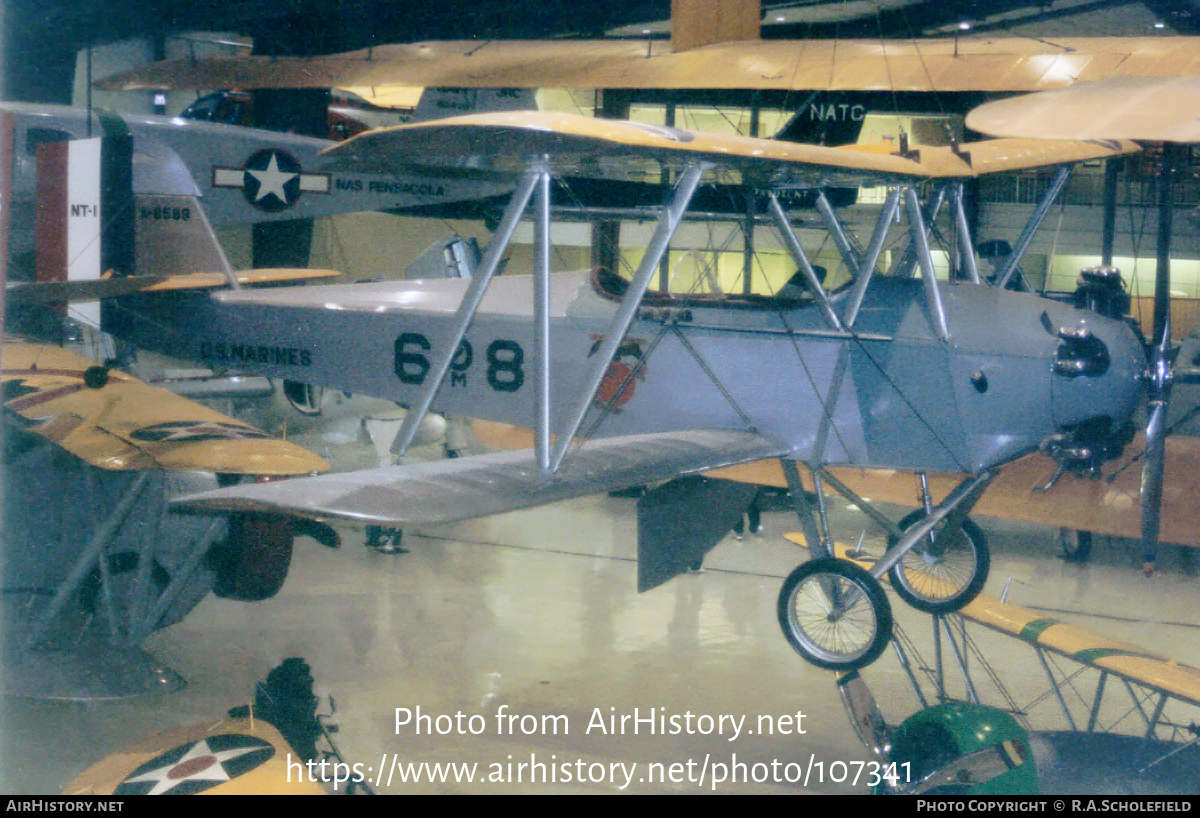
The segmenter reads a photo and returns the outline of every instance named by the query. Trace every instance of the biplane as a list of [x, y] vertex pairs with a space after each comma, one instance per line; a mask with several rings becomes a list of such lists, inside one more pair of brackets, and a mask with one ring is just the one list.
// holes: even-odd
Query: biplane
[[[5, 685], [8, 693], [51, 698], [104, 698], [178, 687], [182, 680], [135, 649], [153, 630], [179, 621], [211, 591], [244, 600], [269, 598], [280, 587], [292, 554], [293, 525], [280, 517], [182, 517], [166, 510], [168, 497], [218, 485], [217, 476], [271, 478], [315, 473], [329, 468], [325, 460], [298, 446], [271, 438], [251, 426], [54, 345], [8, 340], [3, 344], [5, 533], [4, 544], [7, 638]], [[69, 495], [86, 501], [64, 504]]]
[[[1140, 342], [1126, 320], [982, 283], [966, 230], [960, 230], [962, 268], [947, 282], [935, 276], [918, 184], [939, 188], [962, 214], [957, 183], [980, 174], [1121, 155], [1137, 149], [1128, 141], [1047, 143], [1004, 139], [895, 154], [800, 145], [556, 114], [521, 113], [471, 116], [362, 134], [326, 152], [333, 168], [354, 167], [366, 172], [429, 171], [513, 184], [515, 191], [473, 279], [134, 294], [104, 300], [103, 328], [141, 347], [208, 364], [235, 364], [252, 371], [395, 400], [410, 408], [396, 445], [402, 452], [428, 409], [532, 426], [533, 450], [221, 489], [177, 501], [178, 510], [282, 513], [392, 527], [456, 520], [668, 479], [639, 533], [639, 589], [652, 589], [695, 562], [733, 523], [705, 510], [735, 504], [708, 483], [686, 477], [706, 469], [779, 458], [810, 542], [825, 543], [800, 482], [798, 462], [965, 474], [953, 491], [906, 531], [870, 573], [822, 551], [785, 582], [780, 610], [791, 610], [815, 588], [834, 601], [815, 628], [785, 617], [801, 655], [822, 667], [849, 668], [870, 663], [888, 642], [892, 616], [878, 579], [889, 571], [904, 584], [907, 560], [940, 566], [944, 587], [907, 587], [907, 600], [928, 610], [955, 610], [977, 594], [987, 576], [987, 549], [980, 537], [952, 536], [1003, 464], [1046, 445], [1068, 453], [1124, 424], [1140, 400], [1146, 363]], [[697, 186], [717, 178], [764, 191], [805, 288], [801, 296], [657, 294], [648, 285]], [[666, 170], [676, 179], [642, 261], [628, 279], [609, 269], [550, 275], [550, 180], [556, 174], [657, 179]], [[776, 190], [882, 184], [889, 188], [867, 247], [856, 248], [832, 206], [818, 209], [853, 277], [827, 292], [795, 234]], [[518, 221], [533, 202], [536, 265], [532, 276], [494, 275]], [[902, 219], [913, 261], [892, 275], [876, 274], [885, 240]], [[633, 347], [634, 366], [613, 367], [618, 352]]]

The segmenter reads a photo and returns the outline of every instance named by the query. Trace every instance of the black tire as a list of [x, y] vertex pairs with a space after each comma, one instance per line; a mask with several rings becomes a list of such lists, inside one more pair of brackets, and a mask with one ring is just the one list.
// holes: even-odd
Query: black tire
[[[888, 573], [895, 592], [911, 607], [930, 614], [947, 614], [957, 611], [970, 602], [980, 593], [987, 579], [990, 568], [990, 558], [985, 536], [980, 528], [969, 519], [964, 519], [960, 532], [955, 541], [935, 557], [931, 551], [927, 537], [916, 544]], [[906, 531], [926, 517], [924, 511], [918, 510], [904, 516], [898, 527]], [[889, 540], [889, 549], [895, 546], [897, 539], [892, 536]], [[941, 526], [934, 528], [935, 541]], [[931, 576], [938, 587], [932, 587]]]
[[[848, 671], [864, 667], [872, 663], [885, 648], [892, 635], [892, 616], [889, 602], [880, 583], [863, 569], [848, 561], [827, 557], [808, 561], [799, 566], [786, 578], [779, 596], [777, 609], [780, 625], [789, 643], [807, 662], [824, 669]], [[839, 596], [855, 590], [859, 595], [847, 611], [835, 616], [830, 613], [830, 590]]]

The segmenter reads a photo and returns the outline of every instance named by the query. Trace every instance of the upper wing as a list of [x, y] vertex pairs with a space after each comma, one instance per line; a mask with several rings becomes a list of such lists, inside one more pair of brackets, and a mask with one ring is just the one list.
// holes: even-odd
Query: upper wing
[[302, 448], [273, 438], [241, 422], [162, 389], [152, 387], [124, 373], [110, 370], [103, 386], [88, 386], [88, 370], [99, 373], [90, 361], [56, 346], [10, 341], [3, 344], [4, 410], [16, 416], [25, 430], [40, 435], [93, 466], [110, 470], [140, 470], [145, 469], [196, 470], [255, 475], [297, 475], [327, 470], [329, 463]]
[[849, 186], [939, 178], [970, 178], [983, 174], [1109, 157], [1139, 150], [1133, 142], [1054, 142], [1020, 139], [1000, 139], [951, 147], [923, 147], [908, 156], [702, 132], [561, 113], [523, 111], [472, 115], [387, 128], [361, 134], [322, 152], [332, 160], [332, 167], [382, 172], [402, 171], [512, 176], [522, 172], [536, 160], [565, 175], [611, 179], [658, 180], [661, 167], [679, 168], [689, 163], [706, 162], [718, 173], [738, 172], [745, 180], [763, 187]]
[[556, 473], [541, 472], [531, 451], [524, 450], [261, 484], [245, 484], [180, 498], [172, 504], [174, 509], [203, 513], [238, 511], [278, 511], [316, 518], [335, 518], [390, 527], [442, 523], [483, 516], [660, 481], [684, 474], [786, 454], [787, 448], [771, 438], [752, 433], [727, 430], [696, 430], [626, 436], [590, 441], [569, 455]]
[[1061, 90], [1049, 91], [991, 102], [972, 110], [966, 118], [967, 126], [980, 132], [1000, 136], [1017, 136], [1047, 139], [1081, 139], [1114, 138], [1193, 143], [1200, 142], [1200, 76], [1172, 76], [1168, 77], [1116, 77], [1077, 84]]
[[167, 61], [117, 74], [96, 84], [107, 90], [151, 90], [233, 88], [277, 88], [409, 85], [441, 87], [602, 88], [941, 91], [1036, 91], [1109, 76], [1171, 76], [1200, 73], [1200, 48], [1195, 37], [1116, 37], [1055, 39], [964, 37], [902, 40], [768, 40], [724, 42], [673, 54], [667, 41], [610, 40], [480, 41], [429, 42], [375, 47], [370, 50], [306, 58], [254, 56], [223, 59]]

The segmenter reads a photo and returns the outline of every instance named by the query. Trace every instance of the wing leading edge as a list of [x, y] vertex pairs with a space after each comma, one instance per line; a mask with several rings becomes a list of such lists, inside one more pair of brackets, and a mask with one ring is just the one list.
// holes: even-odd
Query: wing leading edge
[[1170, 76], [1196, 73], [1200, 64], [1195, 37], [1068, 37], [1047, 41], [1021, 37], [967, 37], [920, 39], [761, 40], [718, 43], [674, 54], [667, 41], [623, 40], [494, 40], [438, 41], [379, 46], [367, 50], [314, 57], [247, 56], [206, 60], [178, 59], [132, 69], [97, 82], [99, 89], [128, 91], [227, 88], [278, 88], [367, 86], [374, 89], [391, 85], [465, 87], [710, 89], [954, 91], [1038, 91], [1113, 75]]
[[472, 457], [304, 478], [276, 483], [246, 484], [178, 498], [173, 504], [174, 510], [208, 514], [216, 512], [273, 511], [320, 519], [338, 519], [392, 527], [445, 523], [531, 507], [577, 497], [651, 483], [714, 468], [787, 455], [788, 448], [774, 439], [754, 433], [729, 430], [694, 430], [618, 437], [592, 441], [568, 455], [557, 473], [541, 472], [531, 450], [502, 452]]
[[657, 180], [662, 167], [680, 169], [692, 163], [704, 163], [716, 174], [735, 173], [760, 187], [848, 186], [933, 179], [973, 178], [985, 174], [1085, 161], [1136, 152], [1140, 147], [1129, 141], [1050, 142], [1028, 139], [995, 139], [949, 147], [923, 147], [906, 155], [695, 131], [563, 113], [524, 111], [470, 115], [388, 128], [361, 134], [324, 151], [332, 169], [471, 175], [483, 178], [515, 177], [535, 162], [563, 175], [606, 179]]

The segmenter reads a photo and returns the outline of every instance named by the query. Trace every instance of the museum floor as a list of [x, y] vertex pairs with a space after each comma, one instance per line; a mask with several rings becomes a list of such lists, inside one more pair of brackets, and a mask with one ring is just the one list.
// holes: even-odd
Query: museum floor
[[[374, 769], [400, 761], [477, 763], [479, 772], [499, 771], [506, 783], [387, 783], [375, 786], [378, 792], [691, 792], [712, 790], [715, 773], [753, 777], [773, 765], [785, 778], [806, 767], [810, 782], [720, 783], [720, 792], [864, 792], [864, 784], [829, 780], [854, 774], [832, 762], [868, 760], [840, 706], [832, 673], [810, 667], [784, 642], [774, 613], [781, 580], [805, 555], [781, 536], [798, 528], [793, 515], [765, 512], [762, 534], [727, 538], [709, 555], [703, 572], [683, 576], [648, 594], [635, 593], [635, 500], [598, 497], [403, 535], [408, 554], [383, 554], [364, 547], [362, 533], [347, 531], [339, 551], [298, 539], [290, 577], [278, 597], [257, 605], [209, 598], [183, 622], [153, 636], [145, 646], [190, 681], [181, 693], [91, 704], [3, 699], [1, 790], [7, 793], [54, 793], [96, 759], [157, 729], [210, 719], [247, 700], [254, 684], [279, 660], [298, 655], [309, 661], [320, 688], [336, 698], [340, 746], [347, 759]], [[994, 552], [988, 592], [999, 595], [1011, 577], [1007, 599], [1192, 664], [1200, 664], [1200, 593], [1194, 576], [1172, 548], [1156, 577], [1145, 579], [1135, 570], [1134, 545], [1099, 537], [1091, 565], [1064, 563], [1050, 533], [982, 519]], [[976, 642], [1018, 702], [1033, 698], [1045, 679], [1032, 649], [986, 632]], [[914, 712], [917, 702], [892, 652], [863, 673], [890, 723]], [[892, 598], [898, 622], [928, 663], [932, 656], [929, 619]], [[855, 541], [863, 525], [857, 512], [839, 503], [834, 510], [841, 539]], [[678, 735], [651, 734], [644, 720], [635, 736], [633, 716], [651, 714], [683, 729]], [[397, 729], [396, 708], [433, 717], [416, 736], [412, 722]], [[720, 716], [746, 717], [737, 736]], [[1061, 720], [1043, 701], [1046, 726], [1059, 728]], [[977, 657], [968, 663], [981, 679], [985, 675]], [[952, 664], [946, 677], [962, 688]]]

